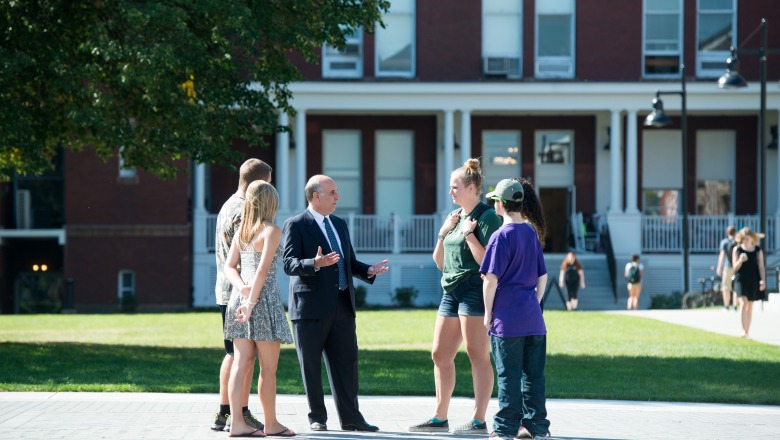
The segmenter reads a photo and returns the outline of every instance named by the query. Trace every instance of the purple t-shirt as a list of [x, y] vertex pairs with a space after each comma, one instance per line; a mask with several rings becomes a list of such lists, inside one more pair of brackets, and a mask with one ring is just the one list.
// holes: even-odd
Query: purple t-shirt
[[504, 225], [493, 234], [488, 243], [480, 269], [482, 274], [491, 273], [497, 276], [498, 282], [493, 307], [493, 325], [489, 334], [501, 337], [514, 337], [546, 334], [546, 329], [540, 305], [537, 299], [536, 289], [539, 277], [547, 273], [541, 245], [534, 229], [528, 223], [511, 223]]

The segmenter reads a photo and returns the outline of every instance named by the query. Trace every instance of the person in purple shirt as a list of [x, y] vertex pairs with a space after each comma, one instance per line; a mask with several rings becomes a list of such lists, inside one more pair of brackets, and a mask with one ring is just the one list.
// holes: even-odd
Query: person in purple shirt
[[495, 414], [490, 438], [510, 439], [517, 438], [549, 439], [549, 422], [547, 418], [545, 390], [546, 329], [540, 305], [548, 278], [542, 250], [544, 239], [545, 222], [541, 206], [531, 183], [526, 179], [503, 179], [486, 197], [493, 201], [497, 214], [503, 217], [503, 225], [490, 237], [480, 269], [484, 277], [483, 294], [485, 306], [484, 325], [488, 330], [498, 378], [498, 391], [499, 411]]

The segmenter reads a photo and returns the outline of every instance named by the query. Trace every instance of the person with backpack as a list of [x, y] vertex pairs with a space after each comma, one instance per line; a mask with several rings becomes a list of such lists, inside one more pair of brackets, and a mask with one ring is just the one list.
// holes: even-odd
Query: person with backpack
[[[449, 194], [453, 203], [459, 207], [448, 215], [438, 233], [438, 239], [432, 256], [437, 266], [442, 272], [441, 282], [443, 293], [435, 324], [432, 352], [436, 398], [436, 407], [431, 417], [418, 424], [408, 427], [409, 432], [447, 432], [471, 435], [487, 434], [486, 413], [494, 385], [494, 375], [490, 357], [490, 340], [483, 324], [485, 309], [482, 293], [482, 278], [479, 270], [485, 254], [485, 248], [492, 234], [501, 227], [502, 221], [493, 208], [481, 201], [483, 178], [479, 159], [470, 158], [451, 174]], [[456, 381], [455, 358], [462, 341], [465, 346], [471, 365], [475, 402], [472, 418], [450, 431], [448, 420], [448, 409]]]
[[568, 298], [566, 302], [566, 308], [570, 311], [576, 311], [578, 307], [578, 289], [585, 289], [585, 281], [583, 268], [573, 252], [569, 252], [561, 264], [559, 278], [559, 288], [566, 287]]
[[641, 293], [642, 287], [643, 266], [640, 262], [640, 255], [634, 254], [631, 262], [627, 263], [624, 270], [624, 275], [628, 283], [627, 287], [629, 296], [627, 303], [627, 310], [638, 310], [639, 297]]
[[727, 237], [720, 242], [719, 249], [720, 249], [716, 272], [718, 277], [722, 279], [721, 290], [723, 301], [723, 309], [728, 311], [733, 296], [734, 311], [738, 310], [736, 295], [732, 293], [732, 279], [734, 272], [731, 256], [736, 245], [735, 236], [737, 231], [735, 225], [730, 225], [727, 229]]

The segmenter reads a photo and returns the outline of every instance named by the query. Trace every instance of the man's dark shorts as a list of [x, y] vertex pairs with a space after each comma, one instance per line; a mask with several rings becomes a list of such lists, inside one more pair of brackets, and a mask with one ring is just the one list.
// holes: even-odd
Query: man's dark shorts
[[[233, 341], [231, 340], [224, 340], [224, 345], [227, 356], [228, 355], [234, 356]], [[219, 305], [221, 313], [223, 329], [224, 329], [227, 307], [227, 305]]]

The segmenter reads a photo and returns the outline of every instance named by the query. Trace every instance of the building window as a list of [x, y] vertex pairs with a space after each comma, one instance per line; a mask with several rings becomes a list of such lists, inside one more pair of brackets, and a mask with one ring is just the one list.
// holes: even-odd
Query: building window
[[376, 204], [376, 214], [382, 216], [397, 214], [405, 216], [414, 214], [414, 131], [398, 131], [382, 130], [376, 132], [376, 152], [375, 161], [376, 183], [376, 200], [381, 202]]
[[565, 165], [571, 163], [572, 137], [572, 133], [565, 131], [536, 131], [537, 143], [537, 164], [548, 164]]
[[361, 177], [360, 167], [361, 161], [361, 132], [357, 130], [323, 130], [323, 174], [330, 176], [337, 184], [340, 198], [337, 210], [341, 213], [360, 213], [362, 204]]
[[129, 181], [133, 182], [137, 180], [137, 176], [138, 178], [136, 167], [132, 166], [126, 166], [124, 156], [124, 146], [119, 148], [117, 156], [118, 156], [118, 177], [120, 181]]
[[679, 75], [680, 71], [679, 67], [681, 63], [682, 49], [681, 37], [682, 33], [682, 2], [678, 0], [644, 0], [644, 38], [643, 69], [645, 76], [670, 76]]
[[574, 78], [575, 16], [575, 7], [574, 0], [536, 0], [536, 65], [535, 74], [537, 78]]
[[324, 78], [361, 78], [363, 75], [363, 33], [362, 28], [357, 28], [352, 33], [347, 36], [345, 49], [341, 50], [327, 44], [323, 45], [322, 52], [322, 65]]
[[718, 77], [723, 74], [726, 59], [730, 54], [730, 47], [736, 47], [736, 0], [698, 0], [697, 31], [697, 76], [704, 77]]
[[483, 0], [483, 10], [482, 43], [483, 65], [483, 74], [490, 76], [503, 76], [517, 78], [522, 76], [522, 16], [523, 0]]
[[135, 289], [135, 275], [133, 271], [129, 270], [121, 270], [118, 274], [118, 298], [121, 304], [123, 299], [126, 300], [130, 298], [134, 298], [136, 294]]
[[730, 212], [732, 196], [731, 182], [727, 180], [699, 180], [697, 183], [697, 191], [696, 195], [697, 201], [697, 214], [702, 215], [726, 215]]
[[376, 77], [413, 77], [415, 73], [415, 0], [394, 0], [389, 9], [382, 19], [385, 24], [384, 29], [377, 24], [376, 31]]
[[669, 222], [672, 223], [676, 222], [677, 216], [682, 214], [679, 208], [680, 189], [644, 189], [643, 212], [646, 215], [652, 215], [669, 217]]
[[735, 159], [737, 152], [736, 130], [696, 130], [696, 177], [697, 181], [696, 204], [696, 213], [700, 215], [726, 215], [733, 210], [733, 185], [737, 178]]
[[497, 182], [504, 179], [517, 177], [521, 175], [521, 146], [520, 142], [521, 138], [521, 132], [517, 131], [500, 131], [484, 131], [482, 134], [482, 141], [483, 159], [482, 164], [484, 175], [483, 181], [486, 186], [483, 189], [483, 193], [493, 190]]

